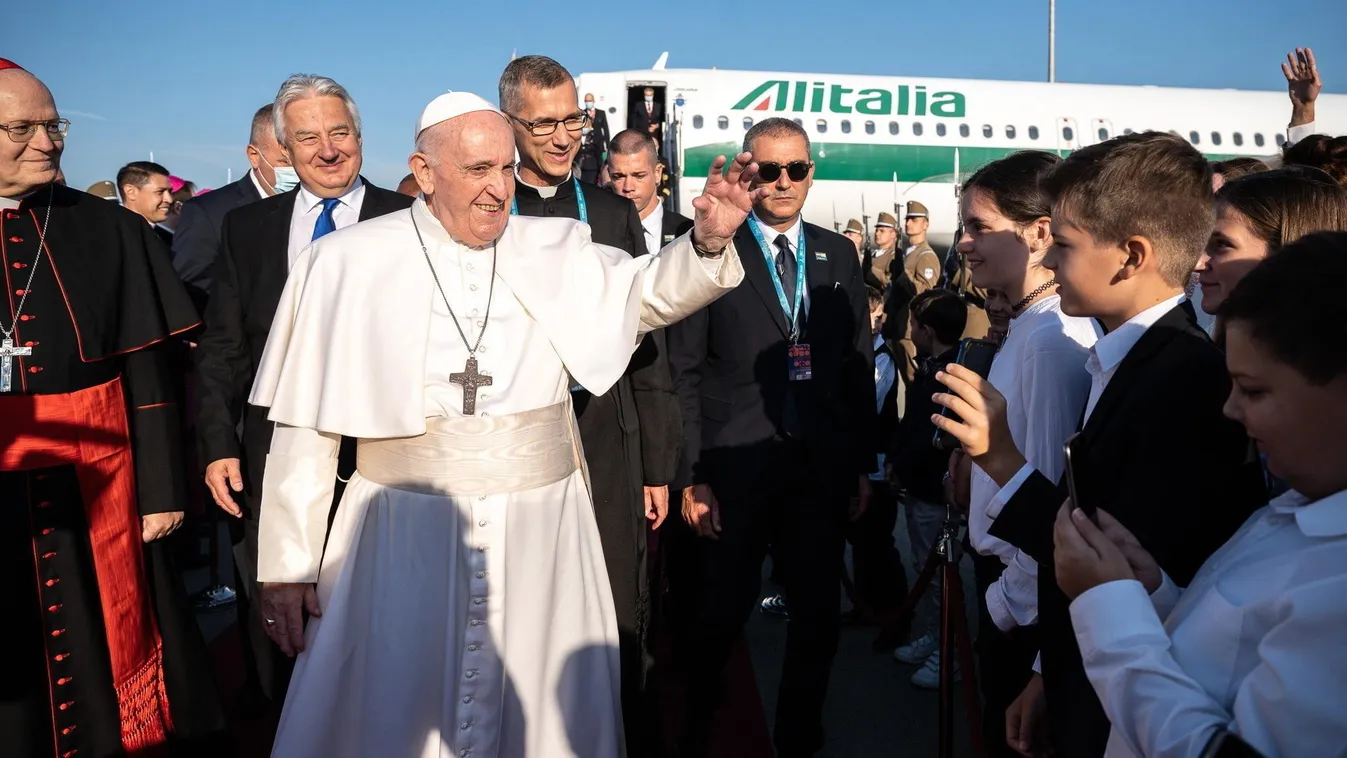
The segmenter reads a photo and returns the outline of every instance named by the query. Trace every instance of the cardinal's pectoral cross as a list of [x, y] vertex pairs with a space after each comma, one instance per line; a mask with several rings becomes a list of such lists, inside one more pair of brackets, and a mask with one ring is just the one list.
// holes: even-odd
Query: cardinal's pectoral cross
[[[477, 359], [469, 356], [463, 372], [450, 374], [449, 381], [462, 386], [464, 395], [462, 412], [466, 416], [475, 415], [475, 406], [478, 388], [492, 386], [492, 377], [479, 373]], [[8, 375], [8, 366], [6, 362], [6, 382]]]
[[2, 339], [0, 343], [0, 393], [10, 392], [12, 388], [12, 366], [13, 358], [17, 356], [27, 356], [32, 354], [32, 348], [28, 346], [20, 347], [15, 347], [12, 339]]

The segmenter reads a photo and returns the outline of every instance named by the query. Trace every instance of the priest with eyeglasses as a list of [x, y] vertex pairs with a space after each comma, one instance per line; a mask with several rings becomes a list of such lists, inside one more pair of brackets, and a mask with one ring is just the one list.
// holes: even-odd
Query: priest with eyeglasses
[[171, 747], [191, 756], [215, 755], [225, 728], [203, 644], [189, 601], [162, 540], [180, 525], [187, 496], [175, 383], [167, 353], [175, 336], [197, 325], [197, 314], [171, 265], [167, 249], [143, 218], [111, 202], [61, 185], [59, 167], [71, 122], [61, 118], [52, 94], [38, 78], [14, 64], [0, 59], [0, 261], [7, 293], [0, 300], [0, 615], [7, 639], [0, 653], [0, 753], [9, 758], [164, 754]]
[[[460, 92], [438, 96], [422, 113], [409, 164], [422, 193], [411, 209], [336, 231], [305, 249], [291, 271], [250, 398], [277, 424], [263, 485], [259, 570], [269, 631], [285, 652], [300, 653], [273, 749], [276, 756], [579, 756], [605, 758], [622, 755], [617, 625], [569, 389], [576, 383], [599, 395], [617, 381], [644, 334], [682, 319], [737, 286], [744, 274], [731, 240], [759, 192], [750, 188], [756, 169], [749, 154], [714, 161], [692, 231], [656, 254], [637, 257], [591, 241], [587, 226], [570, 219], [510, 216], [515, 184], [515, 145], [505, 116], [479, 96]], [[357, 466], [323, 545], [340, 436], [358, 438]]]

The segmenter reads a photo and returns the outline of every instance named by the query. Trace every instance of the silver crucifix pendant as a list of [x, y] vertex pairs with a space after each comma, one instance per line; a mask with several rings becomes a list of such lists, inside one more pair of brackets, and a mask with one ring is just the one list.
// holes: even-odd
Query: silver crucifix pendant
[[12, 364], [14, 357], [31, 355], [33, 349], [27, 346], [21, 347], [15, 347], [12, 339], [6, 338], [0, 341], [0, 393], [9, 393], [12, 389]]
[[475, 415], [475, 406], [478, 388], [492, 386], [492, 377], [479, 373], [477, 359], [469, 356], [463, 372], [451, 373], [449, 379], [451, 383], [462, 385], [464, 394], [462, 411], [465, 417]]

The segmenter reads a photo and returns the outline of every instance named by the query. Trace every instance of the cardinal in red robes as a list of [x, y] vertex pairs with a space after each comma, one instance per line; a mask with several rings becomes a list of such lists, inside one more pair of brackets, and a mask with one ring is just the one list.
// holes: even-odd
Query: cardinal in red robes
[[0, 755], [19, 757], [167, 756], [186, 737], [224, 728], [202, 643], [180, 580], [159, 540], [180, 525], [186, 494], [176, 390], [168, 358], [176, 337], [198, 323], [197, 315], [151, 225], [125, 209], [57, 183], [69, 122], [61, 119], [50, 92], [34, 75], [0, 59], [0, 254], [6, 293], [0, 299], [0, 616], [7, 630], [0, 654]]

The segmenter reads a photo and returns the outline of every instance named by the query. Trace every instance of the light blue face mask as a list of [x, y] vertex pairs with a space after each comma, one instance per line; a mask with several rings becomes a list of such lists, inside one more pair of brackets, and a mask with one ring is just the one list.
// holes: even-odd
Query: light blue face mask
[[274, 191], [278, 194], [282, 194], [291, 190], [300, 184], [300, 180], [297, 173], [293, 167], [285, 166], [272, 166], [260, 152], [258, 154], [264, 164], [273, 170], [275, 177], [275, 182], [273, 186]]

